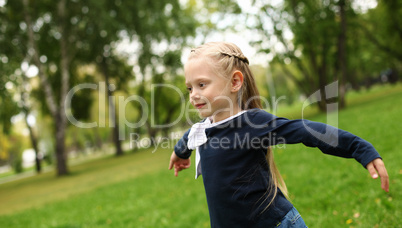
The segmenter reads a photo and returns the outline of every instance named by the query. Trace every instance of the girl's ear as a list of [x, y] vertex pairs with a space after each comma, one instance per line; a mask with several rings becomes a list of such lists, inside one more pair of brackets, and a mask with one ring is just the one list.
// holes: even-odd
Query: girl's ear
[[244, 79], [243, 75], [241, 71], [236, 70], [233, 74], [231, 80], [231, 92], [238, 92], [241, 88], [243, 84]]

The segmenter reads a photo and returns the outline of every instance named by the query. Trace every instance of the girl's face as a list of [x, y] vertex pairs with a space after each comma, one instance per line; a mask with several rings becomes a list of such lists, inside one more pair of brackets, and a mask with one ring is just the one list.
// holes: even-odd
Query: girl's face
[[199, 112], [203, 118], [212, 116], [215, 123], [237, 113], [239, 108], [237, 102], [237, 92], [233, 92], [232, 83], [230, 78], [223, 77], [213, 72], [207, 62], [202, 58], [198, 58], [189, 61], [184, 67], [185, 73], [186, 85], [188, 89], [191, 103]]

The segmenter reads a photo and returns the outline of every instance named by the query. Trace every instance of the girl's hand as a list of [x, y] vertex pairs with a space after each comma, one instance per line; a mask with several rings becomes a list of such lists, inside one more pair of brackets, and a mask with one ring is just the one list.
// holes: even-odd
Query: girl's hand
[[184, 159], [180, 158], [176, 155], [174, 151], [173, 152], [170, 159], [169, 169], [170, 171], [173, 167], [174, 165], [175, 170], [175, 174], [176, 178], [178, 176], [178, 172], [184, 169], [185, 169], [189, 168], [191, 164], [191, 160], [189, 159]]
[[[373, 179], [377, 179], [379, 174], [381, 181], [381, 188], [387, 192], [389, 191], [389, 179], [387, 171], [383, 162], [382, 159], [378, 158], [370, 162], [366, 167], [368, 170]], [[378, 175], [377, 173], [378, 171]]]

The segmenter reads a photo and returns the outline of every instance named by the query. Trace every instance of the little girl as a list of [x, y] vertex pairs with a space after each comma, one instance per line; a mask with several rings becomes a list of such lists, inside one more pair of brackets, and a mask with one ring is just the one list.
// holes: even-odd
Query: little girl
[[324, 153], [347, 158], [354, 158], [368, 169], [372, 177], [377, 178], [380, 174], [383, 190], [388, 191], [388, 175], [381, 157], [370, 143], [352, 134], [325, 124], [304, 120], [291, 120], [277, 117], [263, 110], [254, 78], [250, 70], [248, 60], [237, 46], [230, 43], [219, 42], [205, 44], [191, 51], [188, 61], [184, 66], [186, 83], [190, 96], [190, 101], [204, 120], [192, 126], [176, 144], [170, 160], [169, 169], [175, 168], [175, 176], [180, 171], [190, 167], [190, 157], [192, 150], [196, 149], [196, 177], [202, 174], [206, 193], [210, 217], [211, 227], [227, 228], [240, 227], [307, 227], [298, 212], [286, 198], [287, 192], [286, 187], [275, 165], [270, 147], [277, 144], [290, 144], [301, 143], [310, 147], [317, 147]]

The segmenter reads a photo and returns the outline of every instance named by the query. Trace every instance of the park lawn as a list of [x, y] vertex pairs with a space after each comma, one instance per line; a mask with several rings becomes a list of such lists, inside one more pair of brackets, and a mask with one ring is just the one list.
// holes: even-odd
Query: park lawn
[[[71, 176], [56, 178], [52, 172], [0, 185], [0, 227], [151, 227], [209, 227], [208, 213], [202, 179], [194, 180], [194, 168], [181, 172], [177, 179], [167, 167], [171, 149], [159, 149], [154, 153], [150, 149], [128, 154], [120, 158], [108, 157], [71, 167]], [[287, 184], [292, 202], [300, 212], [309, 227], [399, 227], [402, 216], [402, 155], [399, 151], [402, 146], [401, 135], [402, 105], [402, 85], [397, 85], [373, 90], [363, 95], [355, 94], [348, 108], [340, 112], [338, 118], [338, 127], [354, 133], [371, 142], [381, 154], [387, 166], [391, 182], [390, 193], [386, 193], [380, 189], [380, 180], [372, 180], [365, 169], [358, 163], [353, 160], [324, 155], [318, 149], [297, 145], [288, 145], [275, 147], [275, 159]], [[326, 123], [326, 115], [316, 115], [309, 119]]]

